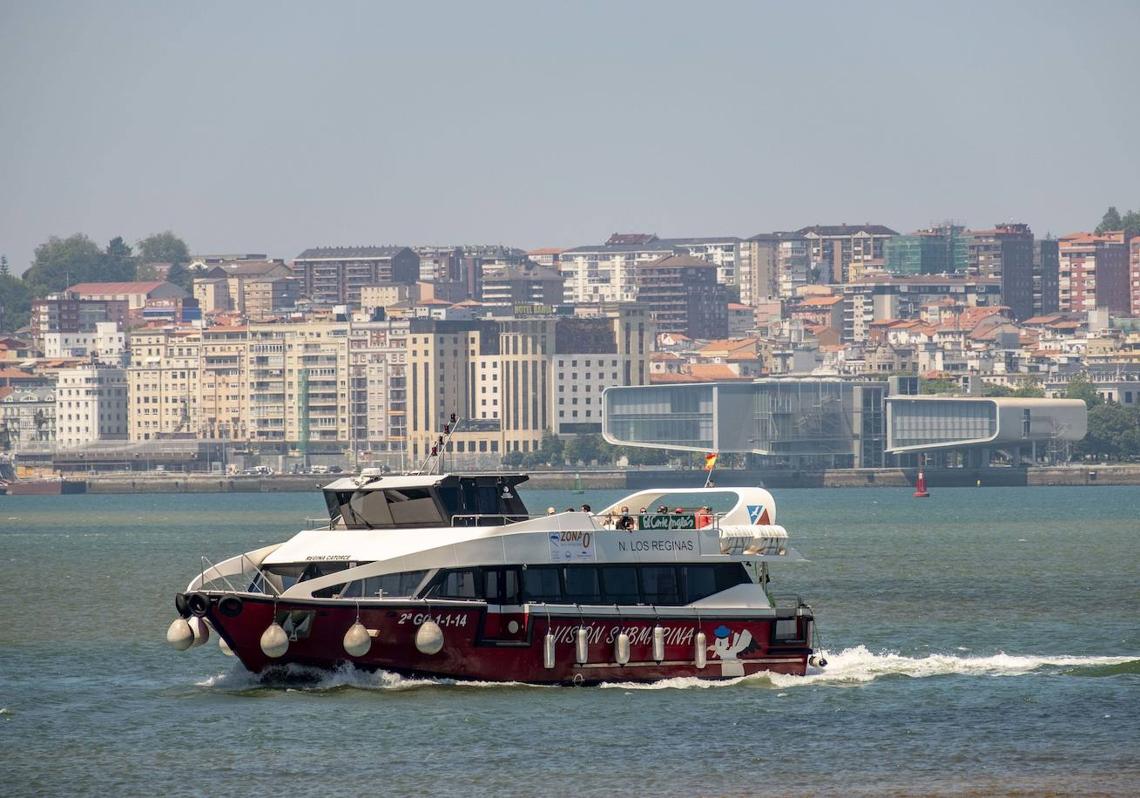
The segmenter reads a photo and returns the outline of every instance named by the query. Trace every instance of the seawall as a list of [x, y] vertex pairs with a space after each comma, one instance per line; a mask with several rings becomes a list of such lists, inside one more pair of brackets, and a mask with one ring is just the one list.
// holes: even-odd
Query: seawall
[[[200, 493], [241, 492], [258, 493], [315, 491], [338, 477], [309, 475], [239, 476], [164, 473], [166, 474], [88, 476], [86, 483], [88, 493]], [[1087, 466], [927, 470], [926, 476], [929, 487], [1057, 486], [1140, 485], [1140, 465], [1098, 465]], [[836, 469], [819, 471], [777, 470], [719, 470], [713, 473], [714, 483], [721, 486], [761, 485], [777, 489], [804, 487], [884, 487], [903, 488], [915, 485], [916, 468], [886, 468], [882, 469]], [[526, 487], [534, 489], [572, 489], [580, 485], [583, 490], [624, 489], [634, 490], [660, 486], [701, 487], [707, 475], [700, 470], [636, 469], [552, 471], [532, 471]]]

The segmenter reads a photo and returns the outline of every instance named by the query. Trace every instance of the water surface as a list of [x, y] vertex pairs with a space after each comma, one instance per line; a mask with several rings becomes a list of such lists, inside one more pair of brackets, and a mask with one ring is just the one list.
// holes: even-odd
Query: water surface
[[[213, 645], [178, 654], [164, 645], [164, 628], [174, 616], [172, 598], [201, 566], [200, 554], [215, 560], [280, 539], [324, 511], [317, 494], [0, 497], [0, 747], [5, 763], [4, 794], [197, 795], [247, 794], [392, 795], [729, 795], [833, 793], [1068, 794], [1140, 793], [1140, 488], [941, 489], [922, 502], [903, 489], [777, 491], [778, 517], [808, 561], [774, 571], [775, 591], [801, 594], [814, 605], [830, 666], [805, 678], [761, 676], [717, 684], [692, 680], [576, 688], [448, 683], [346, 671], [270, 686], [252, 678]], [[596, 508], [622, 495], [613, 491], [532, 491], [524, 495], [533, 511], [589, 502]]]

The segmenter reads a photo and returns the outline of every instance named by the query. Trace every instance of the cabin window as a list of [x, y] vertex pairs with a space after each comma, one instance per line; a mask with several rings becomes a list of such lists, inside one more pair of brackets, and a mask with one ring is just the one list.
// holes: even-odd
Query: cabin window
[[711, 565], [691, 565], [683, 566], [686, 603], [692, 603], [739, 584], [750, 581], [741, 563], [727, 563]]
[[368, 597], [412, 597], [428, 571], [425, 570], [412, 571], [395, 573], [372, 577], [363, 580], [363, 596]]
[[682, 605], [680, 585], [676, 566], [642, 566], [641, 573], [642, 594], [645, 603], [657, 605]]
[[561, 603], [563, 599], [558, 570], [551, 567], [529, 567], [523, 571], [523, 585], [524, 595], [527, 601], [538, 603]]
[[519, 572], [516, 568], [494, 569], [483, 569], [484, 587], [484, 595], [487, 601], [502, 604], [517, 604], [521, 603], [519, 587]]
[[393, 523], [397, 525], [429, 525], [442, 523], [442, 519], [430, 491], [425, 488], [410, 488], [398, 490], [388, 490], [384, 491]]
[[592, 566], [569, 566], [564, 569], [565, 595], [567, 602], [579, 604], [598, 604], [602, 603], [599, 577], [597, 568]]
[[445, 572], [439, 577], [427, 594], [428, 598], [469, 600], [481, 598], [479, 587], [478, 572], [474, 569], [460, 569]]
[[602, 569], [602, 581], [604, 602], [610, 604], [638, 604], [640, 599], [637, 575], [637, 566], [611, 566]]

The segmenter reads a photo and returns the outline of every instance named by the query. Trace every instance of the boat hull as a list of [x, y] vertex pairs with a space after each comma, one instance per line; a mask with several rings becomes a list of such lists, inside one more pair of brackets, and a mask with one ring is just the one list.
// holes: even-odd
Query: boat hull
[[[481, 606], [469, 608], [426, 602], [378, 606], [336, 601], [324, 603], [274, 601], [271, 597], [214, 593], [204, 616], [250, 672], [258, 673], [287, 664], [330, 670], [348, 664], [367, 670], [384, 670], [410, 675], [473, 680], [576, 684], [610, 681], [652, 681], [681, 677], [716, 679], [740, 677], [763, 671], [803, 675], [810, 657], [811, 611], [801, 607], [784, 620], [783, 632], [794, 624], [794, 640], [774, 638], [776, 619], [747, 614], [699, 619], [686, 607], [682, 614], [622, 619], [611, 612], [603, 615], [560, 616], [537, 611], [500, 614]], [[282, 624], [291, 640], [284, 655], [272, 659], [261, 650], [261, 634], [274, 622]], [[371, 646], [363, 656], [351, 656], [344, 650], [344, 635], [358, 619], [369, 631]], [[416, 646], [416, 632], [429, 621], [439, 627], [444, 643], [437, 653], [426, 653]], [[619, 664], [619, 636], [625, 634], [628, 641], [628, 661]], [[579, 629], [585, 630], [585, 662], [578, 662]], [[704, 663], [698, 659], [698, 633], [704, 633]], [[553, 657], [548, 661], [546, 648], [553, 645]], [[661, 637], [656, 652], [653, 638]]]

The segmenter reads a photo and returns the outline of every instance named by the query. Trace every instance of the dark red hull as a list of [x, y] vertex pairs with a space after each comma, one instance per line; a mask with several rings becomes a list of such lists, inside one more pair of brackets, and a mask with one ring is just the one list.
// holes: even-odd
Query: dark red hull
[[[403, 674], [474, 680], [580, 684], [607, 681], [655, 681], [674, 677], [730, 678], [764, 671], [803, 675], [811, 652], [811, 616], [805, 613], [796, 614], [792, 641], [785, 620], [783, 641], [774, 640], [775, 622], [772, 618], [728, 617], [696, 619], [691, 615], [633, 619], [547, 616], [541, 612], [502, 615], [485, 609], [415, 603], [357, 608], [350, 604], [276, 602], [269, 598], [243, 596], [239, 607], [231, 598], [220, 612], [216, 593], [205, 615], [245, 666], [255, 674], [285, 663], [331, 670], [345, 663], [369, 670], [383, 669]], [[298, 627], [284, 656], [272, 660], [260, 648], [260, 636], [275, 619], [289, 630]], [[343, 645], [344, 634], [359, 619], [373, 634], [371, 649], [361, 657], [348, 656]], [[443, 632], [444, 646], [435, 654], [423, 654], [415, 645], [416, 631], [425, 620], [433, 620]], [[576, 638], [580, 626], [588, 630], [587, 662], [576, 662]], [[620, 632], [629, 636], [629, 662], [618, 665], [615, 641]], [[658, 624], [664, 632], [664, 658], [657, 662], [653, 656], [653, 630]], [[703, 668], [697, 667], [697, 632], [704, 632], [707, 661]], [[554, 667], [546, 667], [544, 648], [547, 631], [554, 636]]]

